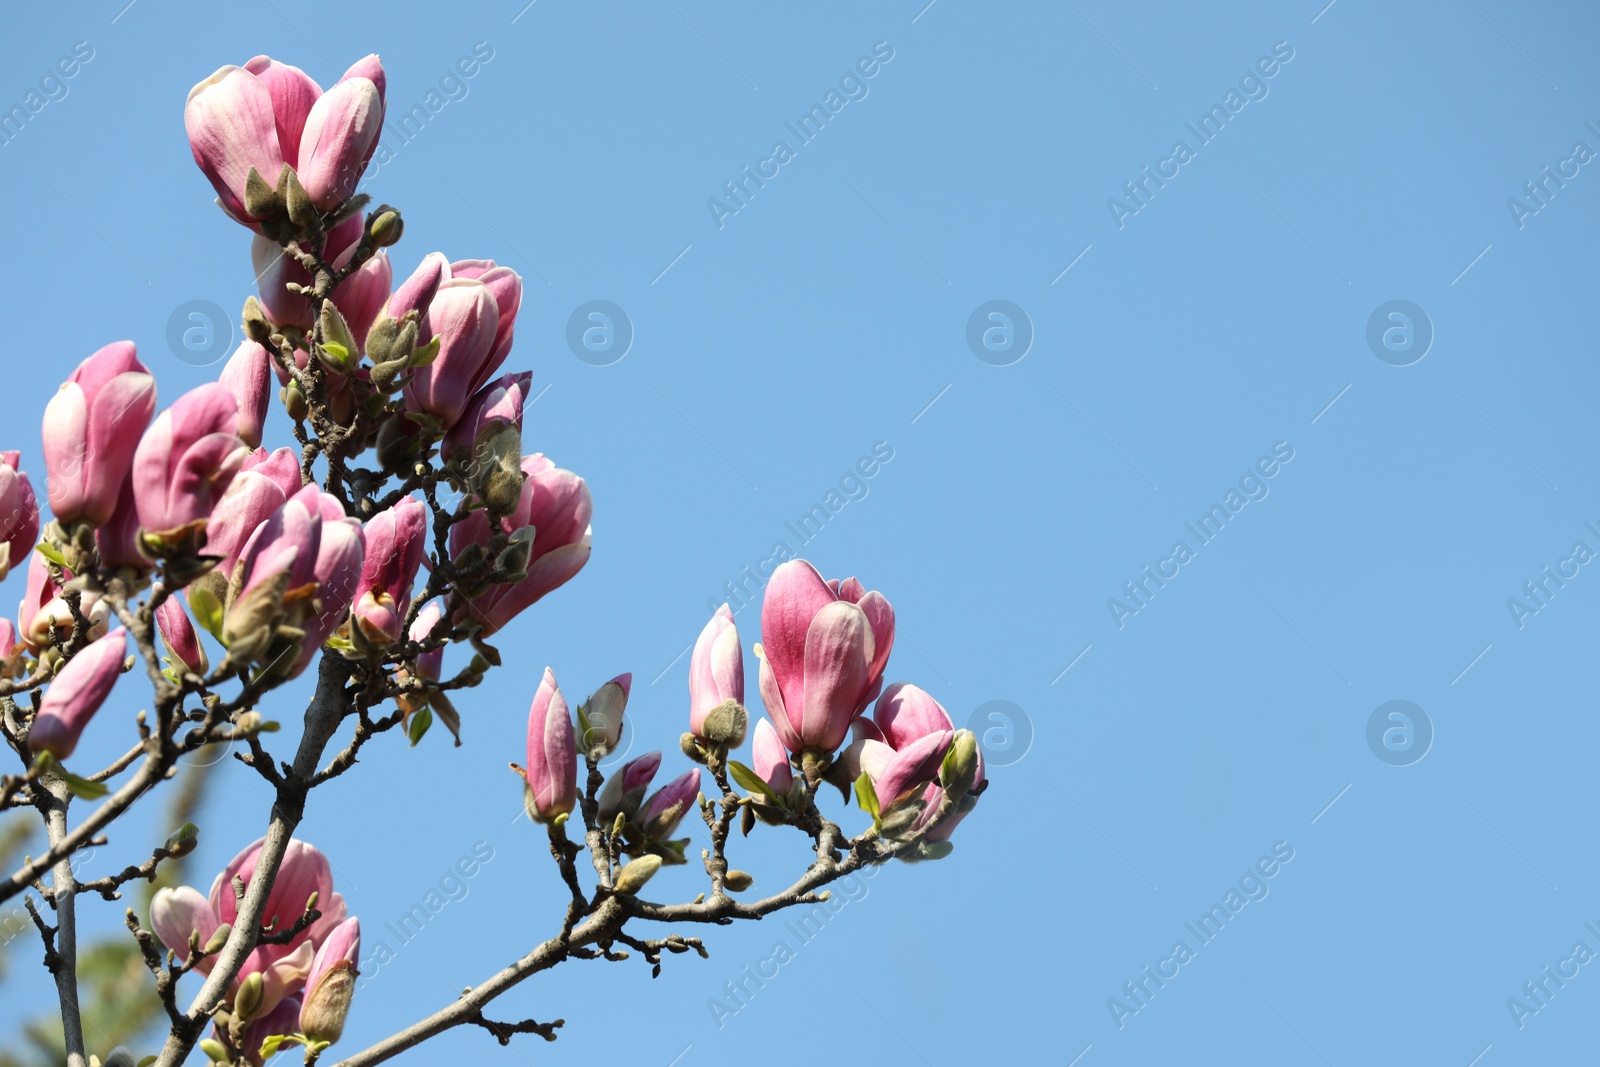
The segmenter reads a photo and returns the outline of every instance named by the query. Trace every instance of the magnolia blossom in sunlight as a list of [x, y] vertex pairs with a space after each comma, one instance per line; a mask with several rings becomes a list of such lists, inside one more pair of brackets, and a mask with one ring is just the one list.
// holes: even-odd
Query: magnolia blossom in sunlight
[[65, 759], [71, 756], [85, 727], [104, 703], [121, 673], [127, 649], [126, 629], [118, 628], [79, 651], [53, 679], [46, 691], [28, 737], [29, 747], [36, 753], [49, 752], [58, 759]]
[[42, 434], [48, 499], [52, 513], [63, 524], [82, 520], [101, 525], [111, 518], [122, 485], [132, 465], [135, 450], [156, 408], [156, 380], [138, 359], [133, 341], [122, 341], [102, 347], [74, 370], [45, 408]]
[[576, 761], [573, 730], [568, 706], [559, 689], [552, 671], [546, 668], [530, 708], [527, 731], [526, 798], [528, 814], [537, 821], [546, 822], [573, 811], [576, 795]]

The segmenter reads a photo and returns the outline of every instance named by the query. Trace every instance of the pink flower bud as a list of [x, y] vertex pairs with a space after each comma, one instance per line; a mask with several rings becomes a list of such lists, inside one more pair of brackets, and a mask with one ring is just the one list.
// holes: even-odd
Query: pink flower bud
[[[266, 88], [271, 97], [276, 132], [283, 160], [292, 167], [298, 167], [302, 131], [312, 107], [323, 92], [317, 83], [298, 68], [261, 55], [244, 64], [244, 69], [254, 75]], [[278, 175], [262, 171], [262, 178], [275, 185]]]
[[629, 761], [607, 779], [597, 798], [597, 812], [601, 821], [609, 827], [619, 812], [625, 813], [629, 818], [633, 817], [642, 803], [644, 792], [649, 786], [660, 765], [662, 754], [658, 749]]
[[405, 616], [409, 610], [415, 578], [425, 556], [428, 531], [428, 511], [424, 503], [408, 496], [391, 508], [369, 520], [364, 529], [366, 551], [352, 611], [353, 618], [369, 640], [380, 646], [399, 640]]
[[180, 667], [203, 677], [209, 669], [208, 657], [188, 616], [178, 598], [168, 596], [155, 611], [156, 621], [168, 653]]
[[550, 669], [546, 668], [532, 703], [528, 721], [526, 779], [529, 790], [529, 814], [542, 822], [573, 811], [576, 797], [576, 757], [570, 712]]
[[136, 447], [154, 412], [156, 400], [155, 379], [138, 359], [134, 343], [124, 341], [105, 346], [79, 365], [46, 406], [43, 427], [43, 447], [47, 476], [47, 494], [52, 512], [59, 521], [68, 524], [82, 520], [98, 525], [108, 521], [116, 506], [118, 493], [129, 472]]
[[300, 138], [298, 176], [312, 202], [324, 212], [338, 207], [353, 194], [377, 146], [384, 116], [385, 78], [376, 54], [354, 64], [338, 83], [321, 96], [311, 108]]
[[[495, 633], [520, 612], [573, 577], [590, 558], [592, 501], [586, 482], [574, 473], [557, 468], [542, 453], [524, 457], [520, 468], [526, 475], [517, 507], [501, 523], [508, 534], [529, 525], [535, 530], [526, 576], [522, 581], [494, 586], [466, 603], [465, 615], [483, 626], [485, 636]], [[469, 544], [490, 542], [490, 530], [488, 517], [480, 509], [450, 529], [450, 551], [455, 557]]]
[[273, 92], [260, 78], [241, 66], [224, 66], [189, 92], [184, 118], [194, 159], [217, 192], [219, 205], [233, 218], [249, 226], [253, 223], [244, 206], [244, 192], [249, 171], [254, 168], [268, 185], [276, 185], [284, 160], [277, 132]]
[[236, 432], [248, 448], [260, 448], [264, 422], [269, 405], [272, 361], [271, 356], [263, 346], [247, 339], [230, 359], [219, 377], [219, 383], [228, 388], [235, 398], [238, 408]]
[[[936, 778], [942, 761], [953, 737], [953, 731], [946, 730], [924, 736], [892, 755], [877, 769], [868, 768], [869, 760], [864, 754], [863, 766], [872, 776], [880, 807], [885, 810], [897, 799]], [[869, 752], [876, 743], [869, 742], [867, 747]]]
[[440, 341], [440, 350], [432, 363], [415, 371], [405, 390], [408, 410], [434, 415], [446, 431], [460, 420], [468, 399], [498, 368], [500, 360], [493, 359], [499, 314], [495, 298], [486, 284], [474, 279], [451, 278], [440, 285], [422, 320], [423, 333]]
[[[394, 292], [387, 302], [384, 314], [395, 319], [403, 318], [410, 311], [416, 311], [420, 317], [424, 315], [441, 285], [451, 276], [449, 264], [441, 252], [433, 252], [424, 257], [416, 270]], [[431, 339], [429, 335], [419, 334], [422, 344]]]
[[4, 579], [12, 568], [23, 564], [38, 540], [39, 526], [39, 509], [30, 481], [20, 470], [20, 453], [15, 451], [0, 452], [0, 580]]
[[133, 462], [133, 489], [140, 527], [149, 535], [177, 530], [189, 523], [208, 518], [250, 452], [238, 435], [238, 402], [227, 386], [219, 382], [203, 385], [182, 396], [172, 407], [159, 415], [139, 443]]
[[666, 840], [675, 831], [685, 814], [693, 807], [700, 792], [700, 769], [694, 768], [668, 783], [646, 800], [639, 816], [639, 822], [648, 838], [653, 841]]
[[584, 715], [589, 725], [590, 735], [578, 737], [579, 743], [587, 750], [600, 749], [609, 754], [619, 742], [623, 726], [626, 706], [631, 688], [631, 673], [623, 673], [601, 686], [584, 705]]
[[744, 669], [740, 641], [729, 605], [723, 604], [703, 629], [696, 642], [691, 660], [689, 676], [690, 706], [690, 729], [700, 740], [705, 740], [703, 730], [706, 714], [723, 702], [731, 700], [742, 705], [744, 701]]
[[793, 780], [788, 754], [771, 722], [763, 717], [756, 725], [752, 743], [753, 769], [757, 775], [781, 796], [787, 795]]
[[127, 650], [126, 629], [118, 628], [84, 648], [72, 657], [49, 684], [29, 734], [29, 748], [36, 753], [48, 751], [58, 759], [64, 760], [71, 756], [85, 727], [107, 698], [121, 672]]
[[234, 567], [248, 540], [255, 530], [301, 489], [300, 462], [293, 450], [286, 447], [269, 453], [260, 447], [244, 459], [239, 472], [213, 511], [207, 526], [205, 552], [222, 557], [216, 571], [226, 578], [230, 578]]
[[341, 1036], [352, 998], [360, 949], [359, 919], [351, 916], [334, 929], [318, 948], [305, 984], [304, 1000], [298, 1016], [299, 1030], [315, 1040], [336, 1042]]
[[[436, 598], [421, 609], [408, 632], [408, 639], [420, 642], [428, 639], [434, 627], [443, 615], [442, 601]], [[428, 680], [437, 680], [440, 676], [444, 647], [420, 653], [415, 657], [416, 676]]]
[[522, 372], [503, 376], [480, 389], [468, 402], [461, 418], [444, 437], [440, 453], [448, 459], [460, 452], [470, 455], [476, 442], [485, 429], [498, 425], [513, 425], [520, 434], [523, 424], [523, 411], [532, 377], [532, 372]]
[[807, 561], [793, 559], [778, 566], [766, 588], [763, 602], [759, 681], [763, 700], [781, 740], [793, 753], [809, 746], [831, 752], [843, 741], [853, 721], [877, 695], [894, 637], [894, 613], [887, 600], [877, 592], [866, 593], [854, 578], [838, 583], [827, 583]]

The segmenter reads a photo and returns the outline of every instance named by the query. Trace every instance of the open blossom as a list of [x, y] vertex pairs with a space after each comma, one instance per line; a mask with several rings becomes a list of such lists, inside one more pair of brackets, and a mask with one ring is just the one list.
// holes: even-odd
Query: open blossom
[[218, 194], [218, 202], [229, 216], [250, 226], [254, 222], [244, 205], [246, 183], [250, 170], [254, 168], [268, 185], [275, 186], [285, 160], [279, 140], [274, 95], [262, 78], [244, 67], [227, 65], [191, 89], [186, 103], [184, 117], [193, 157]]
[[250, 452], [238, 435], [238, 402], [230, 388], [219, 382], [200, 386], [181, 397], [173, 406], [159, 415], [140, 441], [133, 458], [133, 490], [140, 526], [149, 536], [177, 531], [192, 523], [208, 518]]
[[[522, 281], [518, 274], [489, 260], [459, 261], [446, 267], [430, 256], [419, 271], [418, 287], [424, 289], [435, 274], [441, 278], [420, 319], [419, 344], [438, 338], [442, 347], [432, 364], [418, 369], [405, 391], [408, 409], [437, 417], [441, 428], [448, 431], [461, 420], [469, 399], [483, 387], [509, 354], [515, 319], [521, 303]], [[406, 310], [392, 297], [389, 314], [397, 318]], [[408, 292], [405, 300], [417, 299]]]
[[38, 540], [39, 528], [39, 509], [33, 489], [27, 476], [20, 471], [20, 453], [16, 451], [0, 451], [0, 580], [4, 579], [11, 569], [25, 560]]
[[[52, 638], [64, 640], [74, 635], [76, 623], [62, 589], [50, 575], [49, 568], [43, 557], [35, 553], [29, 557], [25, 595], [19, 605], [18, 624], [19, 638], [30, 653], [37, 654], [52, 643]], [[89, 638], [94, 639], [106, 633], [110, 611], [109, 604], [94, 591], [87, 590], [80, 594], [79, 611], [90, 624]], [[69, 581], [73, 578], [71, 570], [63, 569], [63, 578]]]
[[231, 597], [223, 623], [224, 641], [236, 657], [271, 664], [284, 677], [296, 677], [310, 662], [321, 645], [342, 622], [353, 598], [362, 567], [364, 540], [360, 522], [346, 516], [337, 499], [308, 484], [254, 531], [237, 564], [237, 593]]
[[792, 753], [809, 747], [831, 752], [845, 739], [852, 722], [878, 694], [894, 637], [894, 611], [879, 592], [866, 592], [857, 579], [825, 581], [809, 562], [793, 559], [778, 566], [766, 588], [762, 608], [762, 644], [757, 648], [761, 694], [780, 738]]
[[384, 116], [386, 80], [380, 60], [374, 53], [355, 63], [333, 87], [316, 100], [306, 118], [298, 148], [297, 174], [312, 203], [325, 212], [337, 207], [352, 195], [377, 146]]
[[29, 746], [34, 753], [48, 752], [62, 760], [71, 756], [85, 727], [105, 701], [121, 673], [127, 649], [126, 629], [118, 628], [84, 648], [72, 657], [49, 684], [29, 734]]
[[576, 757], [570, 711], [550, 669], [546, 668], [530, 708], [527, 736], [527, 763], [524, 769], [527, 786], [527, 804], [530, 817], [547, 822], [572, 811], [576, 800]]
[[[312, 845], [294, 838], [288, 846], [262, 913], [262, 926], [278, 930], [287, 930], [303, 915], [314, 892], [320, 917], [283, 944], [260, 944], [250, 954], [226, 994], [230, 1004], [247, 976], [261, 974], [264, 995], [254, 1017], [258, 1021], [280, 1018], [274, 1011], [286, 1001], [295, 1001], [293, 1013], [286, 1018], [287, 1029], [260, 1029], [256, 1037], [293, 1032], [298, 1028], [299, 1003], [313, 974], [324, 977], [352, 943], [359, 945], [359, 928], [351, 925], [343, 897], [334, 891], [331, 867], [326, 856]], [[207, 898], [191, 887], [162, 888], [153, 897], [150, 910], [151, 927], [164, 944], [182, 959], [187, 959], [191, 934], [203, 946], [223, 923], [232, 926], [237, 920], [237, 903], [231, 881], [238, 876], [248, 888], [258, 865], [263, 844], [262, 838], [238, 854], [217, 876]], [[331, 942], [336, 946], [323, 959], [322, 971], [317, 970], [318, 951]], [[200, 961], [195, 970], [209, 975], [215, 956]]]
[[156, 384], [148, 369], [139, 361], [133, 341], [123, 341], [104, 346], [77, 367], [46, 406], [42, 428], [49, 505], [56, 518], [66, 525], [81, 520], [98, 525], [108, 522], [116, 506], [119, 491], [129, 472], [135, 450], [156, 408]]
[[725, 603], [717, 611], [703, 629], [696, 642], [691, 659], [689, 678], [690, 702], [690, 731], [703, 741], [706, 715], [713, 709], [727, 701], [744, 704], [744, 668], [739, 636], [729, 606]]
[[[260, 55], [243, 64], [243, 69], [253, 75], [266, 88], [271, 99], [275, 130], [283, 162], [298, 168], [301, 135], [310, 111], [322, 92], [317, 83], [297, 67]], [[262, 178], [275, 185], [278, 172], [261, 170]]]
[[[480, 624], [486, 636], [496, 632], [520, 612], [570, 579], [584, 566], [590, 556], [592, 500], [585, 480], [570, 471], [559, 469], [541, 453], [524, 457], [520, 468], [526, 476], [516, 508], [500, 522], [509, 534], [530, 526], [534, 529], [525, 579], [493, 586], [467, 601], [464, 617]], [[489, 545], [491, 520], [480, 509], [450, 530], [450, 551], [456, 557], [470, 544]]]
[[375, 644], [386, 645], [399, 640], [405, 616], [410, 608], [413, 584], [424, 559], [428, 532], [427, 507], [413, 497], [406, 497], [391, 508], [369, 520], [364, 528], [365, 556], [351, 614], [364, 635]]

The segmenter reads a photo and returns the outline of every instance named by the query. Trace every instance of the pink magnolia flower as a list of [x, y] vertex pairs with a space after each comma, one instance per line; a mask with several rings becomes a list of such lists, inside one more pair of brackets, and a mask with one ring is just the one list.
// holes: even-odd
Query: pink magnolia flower
[[689, 677], [690, 705], [690, 731], [704, 741], [703, 730], [706, 714], [724, 702], [731, 700], [742, 705], [744, 701], [744, 669], [740, 641], [729, 606], [725, 603], [716, 612], [700, 633], [692, 653]]
[[47, 494], [52, 512], [65, 525], [81, 520], [100, 525], [109, 520], [116, 506], [118, 493], [130, 470], [135, 449], [156, 408], [155, 379], [137, 357], [134, 343], [126, 341], [107, 345], [79, 365], [46, 406], [43, 427], [43, 447], [47, 476]]
[[522, 298], [522, 278], [514, 271], [488, 259], [456, 261], [450, 265], [450, 277], [476, 279], [488, 287], [495, 300], [498, 312], [496, 335], [489, 359], [497, 366], [502, 363], [510, 351], [515, 322]]
[[788, 754], [771, 722], [763, 717], [756, 725], [752, 741], [753, 771], [780, 796], [786, 796], [792, 785], [793, 777]]
[[[315, 951], [347, 917], [347, 906], [342, 896], [333, 890], [331, 867], [325, 854], [308, 843], [293, 838], [287, 849], [262, 913], [262, 925], [278, 930], [287, 929], [302, 916], [312, 892], [317, 894], [318, 919], [284, 944], [262, 944], [251, 952], [240, 972], [238, 981], [254, 972], [261, 972], [267, 985], [263, 1011], [268, 1011], [285, 997], [299, 994], [311, 970]], [[236, 924], [237, 904], [231, 883], [235, 875], [243, 879], [247, 890], [259, 860], [264, 837], [241, 852], [219, 873], [210, 890], [207, 903], [218, 923]], [[182, 955], [188, 950], [166, 942]], [[186, 947], [188, 934], [183, 933], [183, 943]], [[229, 995], [237, 990], [237, 979]]]
[[300, 138], [297, 174], [312, 202], [324, 212], [336, 208], [353, 194], [377, 146], [383, 122], [386, 81], [380, 60], [374, 53], [357, 62], [311, 107]]
[[903, 749], [895, 750], [880, 742], [866, 741], [861, 756], [861, 767], [872, 779], [881, 809], [886, 809], [898, 799], [917, 788], [936, 779], [942, 762], [953, 738], [953, 731], [941, 731], [918, 738]]
[[291, 448], [284, 447], [270, 453], [259, 447], [242, 461], [240, 470], [214, 509], [207, 526], [206, 553], [221, 557], [217, 570], [224, 578], [231, 577], [233, 569], [248, 540], [257, 528], [301, 489], [300, 459]]
[[529, 815], [544, 823], [572, 811], [576, 800], [576, 759], [571, 718], [567, 703], [561, 694], [552, 671], [547, 666], [530, 708], [527, 738], [527, 763], [524, 770], [528, 788]]
[[441, 454], [448, 459], [459, 453], [471, 454], [475, 444], [488, 428], [513, 425], [520, 434], [523, 424], [523, 412], [532, 376], [531, 371], [504, 375], [480, 389], [468, 402], [461, 418], [445, 435], [441, 447]]
[[383, 312], [385, 316], [398, 320], [415, 311], [420, 319], [426, 312], [444, 281], [450, 278], [450, 264], [439, 251], [427, 254], [413, 273], [394, 292], [389, 298]]
[[[337, 499], [308, 484], [253, 532], [237, 563], [238, 593], [232, 599], [223, 622], [224, 639], [231, 649], [244, 641], [245, 656], [276, 664], [286, 677], [295, 677], [304, 670], [322, 644], [342, 622], [353, 598], [362, 567], [364, 540], [359, 521], [346, 517]], [[290, 660], [278, 640], [280, 624], [303, 630], [296, 656]]]
[[195, 521], [208, 518], [250, 452], [238, 435], [238, 402], [228, 387], [220, 382], [203, 385], [182, 396], [172, 407], [159, 415], [139, 443], [133, 458], [133, 489], [140, 527], [149, 535], [173, 532]]
[[[527, 475], [517, 507], [500, 522], [508, 534], [531, 525], [535, 532], [525, 578], [518, 582], [496, 585], [466, 602], [464, 614], [482, 625], [485, 636], [495, 633], [520, 612], [570, 579], [584, 566], [590, 556], [592, 501], [587, 485], [580, 476], [555, 467], [542, 453], [524, 457], [520, 469]], [[479, 509], [450, 530], [450, 551], [456, 557], [469, 544], [489, 544], [490, 536], [489, 518]]]
[[639, 822], [648, 838], [653, 841], [666, 840], [675, 831], [685, 814], [693, 807], [700, 792], [700, 768], [694, 768], [664, 786], [646, 800], [639, 816]]
[[399, 640], [405, 616], [410, 608], [414, 581], [425, 556], [428, 531], [427, 507], [421, 502], [409, 496], [367, 522], [364, 529], [366, 552], [351, 614], [364, 635], [376, 645], [387, 645]]
[[762, 645], [757, 646], [761, 695], [781, 740], [793, 753], [809, 747], [831, 752], [844, 740], [852, 722], [878, 694], [894, 636], [894, 614], [889, 602], [878, 592], [866, 592], [856, 579], [828, 582], [805, 560], [792, 560], [779, 565], [765, 589], [762, 613]]
[[29, 733], [29, 747], [34, 753], [49, 752], [61, 761], [71, 756], [86, 725], [103, 704], [121, 673], [127, 649], [126, 629], [118, 628], [84, 648], [72, 657], [49, 684]]
[[[255, 222], [245, 209], [244, 198], [247, 176], [253, 167], [267, 184], [275, 186], [285, 160], [279, 139], [274, 93], [267, 83], [245, 67], [227, 65], [192, 88], [187, 99], [184, 118], [193, 157], [218, 194], [218, 204], [234, 219], [252, 227]], [[288, 96], [280, 89], [280, 99]]]
[[[36, 654], [51, 644], [52, 636], [64, 640], [73, 635], [76, 624], [61, 588], [50, 575], [48, 564], [35, 552], [29, 558], [26, 592], [19, 606], [18, 627], [20, 639], [29, 652]], [[106, 634], [110, 610], [108, 603], [92, 590], [80, 593], [80, 612], [90, 624], [89, 639], [95, 639]], [[73, 576], [69, 570], [63, 569], [63, 578], [70, 581]]]
[[895, 683], [885, 688], [874, 709], [871, 721], [882, 735], [882, 740], [896, 750], [904, 749], [917, 740], [930, 734], [954, 731], [955, 727], [946, 710], [929, 694], [917, 686], [907, 683]]
[[202, 676], [209, 670], [209, 661], [204, 648], [200, 642], [197, 633], [181, 603], [176, 597], [167, 597], [155, 611], [157, 624], [168, 652], [174, 661], [184, 669]]
[[405, 389], [408, 410], [433, 415], [447, 431], [461, 419], [467, 400], [498, 367], [498, 362], [491, 360], [499, 318], [496, 302], [488, 287], [478, 280], [452, 278], [441, 283], [422, 319], [419, 344], [437, 337], [440, 342], [439, 354], [428, 366], [417, 369]]
[[359, 920], [351, 916], [334, 929], [318, 948], [305, 984], [304, 1000], [298, 1015], [299, 1031], [316, 1040], [335, 1042], [341, 1037], [354, 989], [354, 980], [360, 952]]
[[[187, 959], [191, 932], [196, 936], [201, 947], [209, 941], [221, 922], [210, 902], [197, 890], [188, 885], [169, 888], [160, 888], [153, 896], [150, 908], [151, 927], [162, 942], [182, 959]], [[196, 965], [196, 970], [203, 974], [209, 974], [216, 957], [209, 957]]]
[[[428, 639], [434, 627], [443, 616], [442, 601], [436, 598], [423, 607], [408, 631], [408, 639], [420, 642]], [[416, 675], [421, 678], [432, 681], [440, 677], [444, 647], [417, 654], [415, 659]]]
[[139, 544], [139, 527], [131, 477], [124, 478], [111, 519], [95, 529], [95, 542], [101, 565], [112, 569], [131, 568], [137, 571], [146, 571], [154, 565], [152, 560], [145, 555]]
[[[310, 330], [314, 318], [310, 298], [287, 289], [289, 284], [311, 286], [312, 277], [275, 242], [259, 234], [252, 241], [252, 258], [258, 281], [260, 301], [267, 318], [280, 329]], [[388, 297], [392, 279], [392, 266], [385, 251], [379, 249], [334, 288], [330, 295], [363, 351], [367, 334]], [[353, 259], [364, 233], [364, 218], [359, 212], [341, 221], [327, 234], [326, 247], [332, 266], [341, 270]], [[287, 384], [287, 373], [274, 364], [280, 383]], [[296, 352], [297, 360], [303, 362], [302, 353]]]
[[4, 579], [11, 569], [27, 558], [38, 539], [39, 527], [39, 508], [29, 479], [20, 470], [20, 453], [16, 451], [0, 451], [0, 580]]
[[271, 356], [263, 346], [247, 339], [229, 360], [219, 377], [219, 383], [228, 388], [235, 398], [238, 409], [236, 432], [249, 449], [260, 448], [264, 421], [270, 402], [270, 389], [272, 361]]

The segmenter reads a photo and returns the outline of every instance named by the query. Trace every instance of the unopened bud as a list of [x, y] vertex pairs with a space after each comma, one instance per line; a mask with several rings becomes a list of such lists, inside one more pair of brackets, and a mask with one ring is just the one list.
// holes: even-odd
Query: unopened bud
[[234, 1015], [241, 1021], [249, 1021], [260, 1012], [264, 1001], [264, 979], [262, 973], [258, 971], [249, 974], [241, 982], [234, 1000]]
[[245, 332], [249, 339], [259, 344], [264, 344], [271, 336], [272, 328], [258, 299], [253, 295], [245, 300], [242, 316], [242, 324]]
[[613, 890], [618, 895], [634, 895], [652, 878], [662, 865], [661, 857], [654, 855], [646, 855], [634, 859], [625, 865], [618, 873]]
[[201, 1050], [212, 1062], [225, 1063], [229, 1061], [229, 1054], [226, 1049], [219, 1041], [209, 1038], [203, 1038], [198, 1041], [198, 1046]]
[[698, 763], [705, 764], [705, 755], [695, 734], [691, 732], [684, 732], [680, 737], [680, 747], [684, 755]]
[[252, 166], [246, 180], [243, 199], [246, 213], [253, 218], [262, 219], [274, 217], [282, 213], [284, 206], [276, 191], [255, 168]]
[[202, 952], [209, 954], [220, 951], [231, 934], [231, 924], [224, 923], [218, 926], [204, 946]]
[[280, 180], [280, 186], [291, 222], [302, 230], [309, 229], [316, 223], [318, 214], [315, 206], [293, 170], [286, 165]]
[[171, 857], [181, 857], [187, 855], [194, 850], [198, 843], [199, 828], [192, 822], [186, 822], [169, 836], [164, 847]]
[[963, 729], [956, 732], [941, 766], [941, 779], [947, 793], [953, 798], [964, 797], [975, 784], [979, 754], [977, 739], [972, 730]]
[[305, 420], [309, 414], [309, 405], [297, 379], [292, 379], [280, 391], [280, 399], [284, 406], [288, 415], [292, 420], [297, 422]]
[[314, 1040], [332, 1043], [340, 1040], [355, 988], [356, 971], [348, 960], [338, 960], [325, 972], [305, 998], [299, 1016], [300, 1030]]
[[753, 876], [747, 872], [737, 869], [729, 869], [724, 876], [723, 881], [724, 887], [733, 892], [740, 892], [750, 888], [754, 881]]
[[736, 748], [744, 742], [748, 721], [748, 715], [745, 708], [735, 700], [729, 699], [709, 711], [703, 721], [702, 733], [707, 741], [730, 748]]
[[369, 232], [373, 245], [379, 248], [385, 248], [395, 245], [402, 238], [404, 226], [403, 219], [398, 211], [384, 204], [378, 208], [369, 228]]
[[359, 361], [358, 345], [345, 319], [331, 300], [325, 300], [322, 305], [320, 319], [322, 342], [319, 348], [322, 362], [332, 370], [341, 374], [349, 374]]
[[953, 851], [953, 844], [948, 841], [922, 842], [919, 850], [922, 858], [930, 860], [936, 860], [944, 858]]

